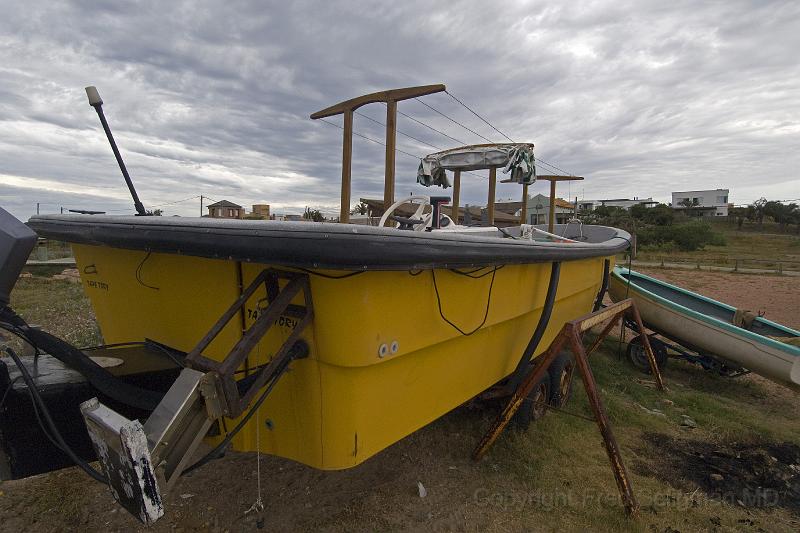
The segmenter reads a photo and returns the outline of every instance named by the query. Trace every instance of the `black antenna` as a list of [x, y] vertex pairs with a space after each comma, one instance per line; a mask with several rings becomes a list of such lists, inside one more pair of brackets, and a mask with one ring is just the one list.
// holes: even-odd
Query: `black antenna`
[[138, 216], [146, 216], [146, 212], [137, 194], [129, 174], [123, 161], [107, 122], [102, 109], [103, 102], [95, 86], [90, 86], [85, 88], [89, 101], [90, 105], [95, 108], [119, 166], [133, 199], [136, 211]]

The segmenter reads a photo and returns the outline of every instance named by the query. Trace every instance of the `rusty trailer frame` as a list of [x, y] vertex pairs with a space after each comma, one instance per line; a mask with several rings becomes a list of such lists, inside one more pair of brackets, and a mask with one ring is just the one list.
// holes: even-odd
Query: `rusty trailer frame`
[[[628, 516], [638, 516], [639, 507], [617, 443], [598, 392], [597, 385], [588, 362], [588, 357], [626, 314], [631, 315], [638, 327], [644, 330], [640, 315], [632, 299], [625, 299], [566, 323], [546, 351], [537, 360], [529, 373], [520, 384], [508, 402], [474, 450], [472, 456], [475, 461], [480, 460], [503, 432], [532, 390], [564, 347], [568, 348], [574, 355], [595, 420], [599, 428], [612, 468], [625, 511]], [[646, 336], [643, 336], [644, 345], [657, 388], [662, 391], [666, 390], [650, 344]], [[607, 321], [609, 321], [587, 350], [583, 343], [583, 334], [590, 329]]]

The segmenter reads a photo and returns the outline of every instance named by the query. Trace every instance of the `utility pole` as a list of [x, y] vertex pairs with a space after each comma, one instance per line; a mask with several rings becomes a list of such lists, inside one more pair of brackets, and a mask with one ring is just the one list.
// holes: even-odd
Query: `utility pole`
[[203, 201], [204, 197], [202, 194], [200, 197], [200, 215], [201, 219], [203, 215]]
[[36, 207], [36, 214], [39, 215], [40, 213], [40, 204], [41, 203], [37, 202]]

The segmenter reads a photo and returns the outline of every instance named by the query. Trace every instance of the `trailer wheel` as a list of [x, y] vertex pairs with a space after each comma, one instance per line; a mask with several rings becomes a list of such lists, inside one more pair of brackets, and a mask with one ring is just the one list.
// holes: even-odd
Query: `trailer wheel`
[[569, 400], [571, 395], [575, 363], [574, 358], [570, 352], [564, 351], [555, 359], [548, 370], [551, 380], [551, 392], [550, 405], [557, 408], [564, 406]]
[[549, 372], [545, 372], [544, 374], [534, 386], [528, 396], [522, 403], [514, 418], [519, 428], [525, 430], [529, 428], [530, 424], [542, 418], [546, 413], [548, 404], [550, 400], [551, 384], [551, 380]]
[[[632, 365], [643, 373], [650, 374], [651, 372], [650, 366], [644, 345], [642, 343], [641, 334], [632, 339], [629, 343], [626, 352], [627, 358]], [[663, 369], [666, 365], [668, 357], [666, 348], [662, 343], [650, 336], [649, 339], [658, 368]]]

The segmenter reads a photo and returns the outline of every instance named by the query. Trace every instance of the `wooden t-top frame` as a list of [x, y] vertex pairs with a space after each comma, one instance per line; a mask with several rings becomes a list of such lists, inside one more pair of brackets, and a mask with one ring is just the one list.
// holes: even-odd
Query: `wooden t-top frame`
[[[537, 179], [545, 180], [550, 182], [549, 207], [548, 232], [552, 233], [554, 229], [555, 215], [556, 185], [558, 181], [575, 181], [584, 180], [584, 177], [575, 176], [553, 175], [537, 175]], [[525, 200], [523, 203], [522, 219], [523, 223], [527, 215], [526, 211], [527, 201], [527, 187], [523, 192]]]
[[[371, 93], [347, 100], [311, 114], [310, 119], [318, 119], [343, 114], [342, 172], [340, 210], [340, 223], [348, 223], [350, 218], [353, 117], [354, 110], [367, 104], [382, 102], [387, 106], [385, 157], [384, 210], [388, 209], [394, 202], [395, 184], [395, 167], [397, 102], [404, 100], [445, 91], [447, 87], [443, 84], [430, 85], [401, 88]], [[536, 178], [550, 181], [550, 203], [548, 231], [553, 232], [555, 216], [555, 202], [556, 182], [561, 181], [584, 180], [579, 176], [540, 175]], [[497, 168], [490, 168], [488, 193], [487, 212], [490, 226], [494, 223]], [[461, 170], [455, 170], [452, 209], [453, 217], [457, 224], [460, 200]], [[528, 185], [523, 185], [521, 223], [525, 222], [527, 215], [527, 199]]]
[[386, 136], [385, 182], [384, 187], [384, 210], [388, 209], [394, 201], [395, 181], [395, 159], [397, 102], [408, 99], [445, 91], [447, 87], [443, 84], [430, 85], [404, 88], [382, 91], [364, 95], [339, 103], [309, 115], [312, 120], [342, 114], [344, 118], [343, 133], [342, 172], [340, 217], [340, 223], [348, 223], [350, 212], [352, 148], [353, 124], [353, 112], [360, 107], [370, 103], [385, 102], [387, 107]]

